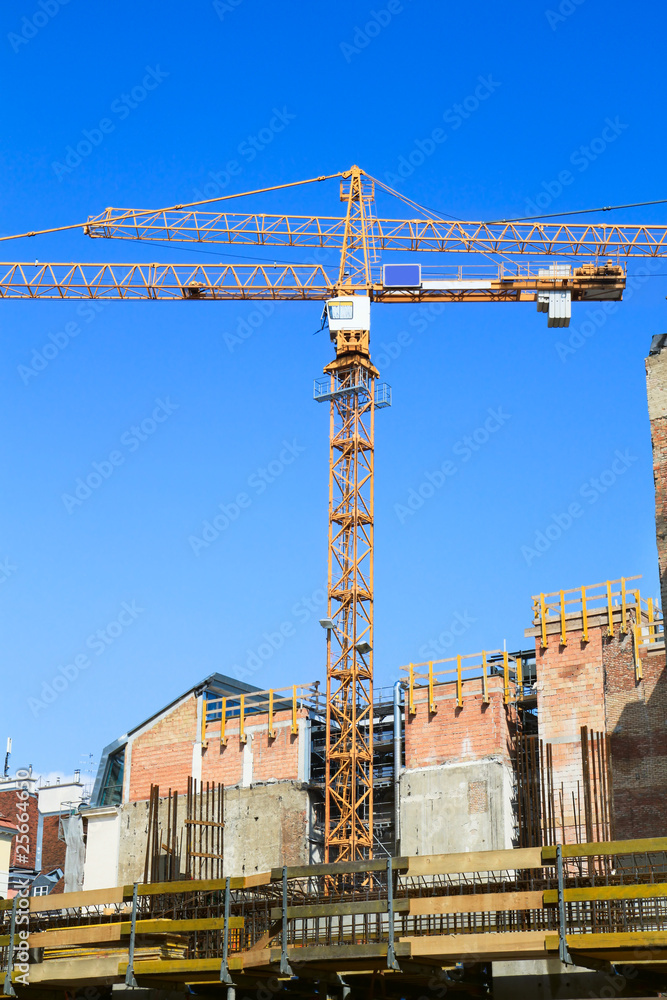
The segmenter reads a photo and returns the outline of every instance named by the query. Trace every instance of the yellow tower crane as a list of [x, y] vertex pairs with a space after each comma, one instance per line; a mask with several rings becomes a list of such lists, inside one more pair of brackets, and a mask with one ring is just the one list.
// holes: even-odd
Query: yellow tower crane
[[[369, 859], [373, 851], [373, 501], [375, 410], [391, 404], [390, 388], [381, 382], [370, 356], [370, 303], [471, 302], [531, 302], [548, 315], [548, 326], [568, 326], [572, 301], [621, 300], [625, 284], [624, 258], [667, 256], [667, 226], [525, 221], [491, 223], [442, 220], [355, 166], [345, 172], [158, 210], [110, 208], [80, 224], [18, 234], [22, 237], [79, 228], [92, 238], [266, 247], [326, 248], [340, 254], [334, 275], [321, 263], [213, 265], [18, 263], [0, 264], [0, 298], [226, 301], [241, 300], [323, 301], [335, 356], [315, 383], [314, 398], [330, 404], [328, 611], [321, 623], [327, 631], [327, 704], [325, 861], [345, 861]], [[202, 211], [201, 205], [338, 178], [344, 214], [333, 216]], [[491, 268], [456, 264], [429, 267], [410, 259], [381, 264], [386, 252], [479, 254], [503, 258]], [[375, 209], [376, 186], [397, 197], [421, 214], [411, 218], [378, 218]], [[535, 264], [512, 259], [526, 255], [566, 259]]]

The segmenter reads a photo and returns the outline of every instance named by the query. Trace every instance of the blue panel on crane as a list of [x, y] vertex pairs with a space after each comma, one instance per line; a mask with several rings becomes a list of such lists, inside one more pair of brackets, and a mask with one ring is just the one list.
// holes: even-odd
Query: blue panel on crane
[[383, 267], [383, 287], [408, 288], [419, 288], [421, 285], [421, 264], [385, 264]]

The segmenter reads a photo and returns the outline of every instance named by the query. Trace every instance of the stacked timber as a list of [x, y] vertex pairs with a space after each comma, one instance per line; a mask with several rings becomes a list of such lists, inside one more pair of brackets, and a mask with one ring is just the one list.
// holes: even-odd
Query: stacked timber
[[[138, 939], [135, 945], [134, 962], [182, 959], [187, 958], [188, 942], [183, 935], [165, 934], [155, 937]], [[44, 949], [43, 961], [67, 959], [114, 958], [121, 960], [127, 960], [127, 945], [114, 942], [102, 943], [89, 946], [75, 945]]]

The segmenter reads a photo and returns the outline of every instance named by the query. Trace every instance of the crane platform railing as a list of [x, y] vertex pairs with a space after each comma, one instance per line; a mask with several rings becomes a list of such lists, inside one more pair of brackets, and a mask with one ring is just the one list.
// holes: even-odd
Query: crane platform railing
[[[553, 281], [560, 286], [568, 287], [574, 283], [572, 279], [589, 277], [591, 268], [573, 266], [572, 261], [558, 262], [549, 261], [548, 265], [543, 261], [504, 260], [497, 262], [420, 264], [419, 276], [423, 282], [438, 280], [460, 282], [473, 280], [493, 282], [515, 280]], [[627, 278], [625, 265], [616, 265], [609, 260], [605, 262], [610, 271], [609, 277], [615, 280]], [[384, 285], [384, 273], [382, 264], [370, 266], [369, 272], [375, 285]]]

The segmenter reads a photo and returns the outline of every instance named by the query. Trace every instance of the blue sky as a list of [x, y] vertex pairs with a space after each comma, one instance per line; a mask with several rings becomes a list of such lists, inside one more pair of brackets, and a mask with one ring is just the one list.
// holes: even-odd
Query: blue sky
[[[2, 93], [11, 95], [0, 141], [0, 233], [8, 234], [78, 222], [110, 205], [154, 207], [335, 172], [355, 163], [432, 209], [463, 219], [493, 219], [650, 200], [664, 196], [664, 6], [650, 3], [644, 18], [630, 18], [621, 3], [578, 2], [449, 5], [432, 0], [272, 2], [253, 0], [87, 4], [81, 0], [15, 0], [0, 11]], [[0, 453], [3, 472], [0, 607], [3, 689], [0, 737], [14, 737], [14, 763], [66, 772], [213, 670], [232, 673], [256, 661], [258, 647], [288, 621], [294, 633], [247, 678], [263, 688], [324, 678], [324, 636], [318, 622], [326, 573], [328, 417], [312, 400], [312, 382], [332, 356], [317, 304], [281, 304], [262, 314], [255, 304], [112, 303], [96, 311], [70, 302], [5, 302], [0, 305]], [[571, 331], [551, 330], [533, 305], [373, 308], [372, 352], [394, 394], [394, 406], [378, 414], [376, 438], [376, 678], [385, 685], [458, 622], [463, 635], [441, 655], [524, 645], [533, 593], [641, 573], [646, 594], [657, 590], [651, 453], [643, 361], [653, 334], [664, 331], [667, 264], [630, 261], [632, 295], [573, 351], [567, 342], [592, 307], [574, 305]], [[227, 260], [183, 250], [89, 240], [77, 232], [2, 243], [4, 261], [202, 261]], [[248, 208], [338, 214], [341, 205], [335, 182], [263, 196]], [[196, 554], [188, 539], [242, 491], [252, 499], [218, 538]], [[579, 500], [584, 511], [545, 552], [526, 556], [536, 537]], [[457, 469], [417, 511], [404, 515], [406, 500], [448, 459]], [[615, 221], [665, 222], [667, 205], [614, 212]], [[43, 710], [30, 702], [68, 668], [68, 686]], [[101, 484], [77, 504], [62, 500], [97, 467]], [[624, 470], [604, 493], [590, 484], [614, 464]], [[464, 440], [481, 438], [491, 410], [493, 431], [475, 451]], [[92, 148], [80, 161], [70, 153], [87, 134]]]

